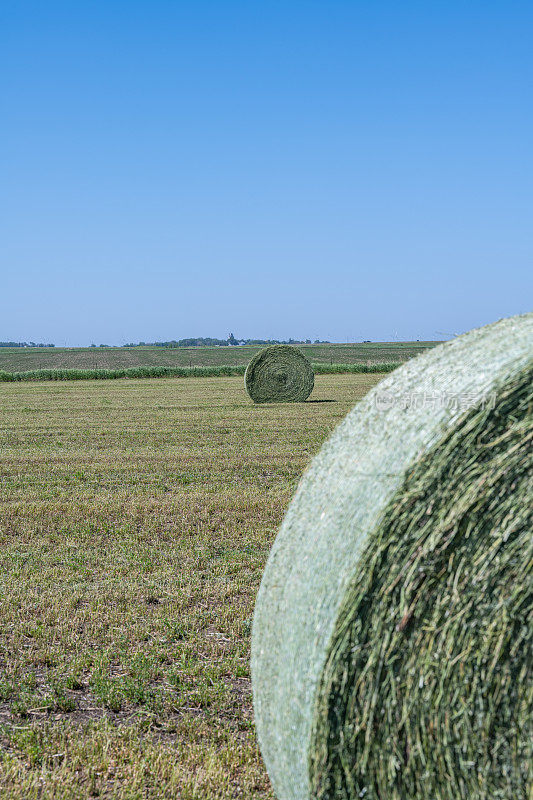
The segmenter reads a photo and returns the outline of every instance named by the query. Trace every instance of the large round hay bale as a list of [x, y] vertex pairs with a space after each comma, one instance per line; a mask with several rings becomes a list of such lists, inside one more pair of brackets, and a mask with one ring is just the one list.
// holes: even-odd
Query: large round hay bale
[[278, 800], [426, 800], [526, 800], [531, 789], [527, 768], [531, 762], [531, 561], [533, 313], [498, 322], [446, 343], [404, 365], [379, 384], [339, 426], [305, 473], [273, 546], [257, 599], [252, 636], [252, 673], [255, 716], [260, 746]]
[[288, 345], [273, 345], [262, 350], [253, 357], [248, 366], [245, 373], [245, 387], [252, 400], [256, 403], [291, 402], [304, 402], [311, 393], [314, 385], [314, 372], [308, 359], [295, 347]]

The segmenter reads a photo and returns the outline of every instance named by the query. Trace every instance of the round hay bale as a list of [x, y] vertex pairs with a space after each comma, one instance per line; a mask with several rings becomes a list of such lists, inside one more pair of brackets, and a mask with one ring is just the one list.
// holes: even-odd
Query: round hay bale
[[312, 391], [314, 384], [314, 373], [311, 365], [307, 358], [296, 348], [288, 345], [273, 345], [262, 350], [253, 357], [248, 366], [245, 373], [245, 387], [252, 400], [256, 403], [291, 402], [303, 402], [308, 398]]
[[411, 361], [382, 381], [345, 418], [305, 473], [273, 546], [257, 598], [252, 635], [252, 676], [256, 727], [265, 762], [278, 800], [419, 800], [426, 797], [447, 800], [527, 799], [531, 789], [527, 770], [531, 760], [531, 561], [533, 313], [474, 330]]

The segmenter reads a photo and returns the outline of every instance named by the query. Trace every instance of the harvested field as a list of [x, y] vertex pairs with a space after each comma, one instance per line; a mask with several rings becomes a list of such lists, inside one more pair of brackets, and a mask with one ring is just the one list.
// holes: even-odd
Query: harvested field
[[[246, 346], [173, 348], [151, 347], [125, 348], [0, 348], [0, 370], [15, 372], [43, 369], [122, 369], [140, 367], [193, 367], [246, 366], [253, 356], [263, 349], [264, 345]], [[384, 343], [301, 345], [297, 345], [311, 362], [332, 363], [336, 364], [401, 362], [434, 346], [437, 342], [392, 342]]]
[[252, 406], [239, 378], [0, 384], [0, 550], [1, 568], [0, 693], [0, 797], [15, 800], [38, 798], [177, 798], [184, 800], [273, 797], [256, 745], [252, 716], [249, 673], [249, 640], [253, 605], [268, 551], [302, 471], [336, 424], [381, 376], [376, 374], [318, 375], [310, 403]]

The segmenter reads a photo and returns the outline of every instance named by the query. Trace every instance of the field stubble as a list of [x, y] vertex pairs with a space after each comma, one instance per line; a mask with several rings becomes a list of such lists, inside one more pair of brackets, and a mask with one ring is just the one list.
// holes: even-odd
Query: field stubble
[[183, 800], [272, 797], [254, 736], [248, 663], [250, 629], [254, 600], [270, 545], [303, 469], [336, 424], [381, 375], [318, 375], [311, 400], [334, 401], [254, 407], [245, 395], [241, 378], [14, 384], [0, 385], [0, 607], [0, 797], [15, 800], [38, 798], [176, 798]]

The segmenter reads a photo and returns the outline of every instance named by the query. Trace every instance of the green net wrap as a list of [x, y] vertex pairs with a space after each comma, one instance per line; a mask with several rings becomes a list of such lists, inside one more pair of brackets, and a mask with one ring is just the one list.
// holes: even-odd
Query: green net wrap
[[297, 349], [288, 345], [273, 345], [257, 353], [250, 362], [245, 373], [245, 387], [252, 400], [256, 403], [289, 402], [303, 402], [308, 398], [312, 391], [314, 384], [314, 374], [310, 363], [304, 355]]
[[475, 330], [408, 363], [382, 382], [344, 419], [304, 476], [273, 547], [257, 599], [252, 638], [252, 673], [256, 722], [263, 757], [279, 800], [328, 800], [364, 798], [371, 800], [494, 800], [526, 800], [531, 790], [528, 766], [531, 762], [531, 566], [533, 313]]

